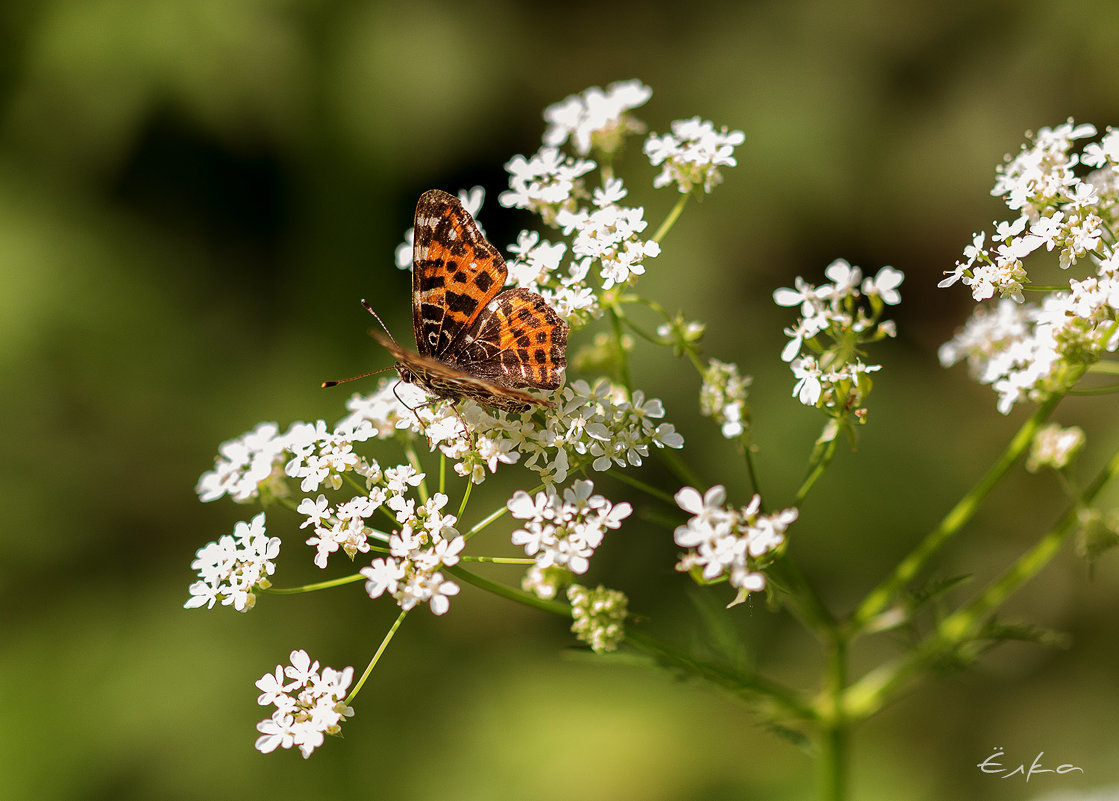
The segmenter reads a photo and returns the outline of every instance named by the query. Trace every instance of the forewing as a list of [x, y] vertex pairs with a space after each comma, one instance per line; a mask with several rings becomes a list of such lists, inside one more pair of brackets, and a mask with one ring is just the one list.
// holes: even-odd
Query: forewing
[[513, 412], [521, 412], [533, 405], [555, 408], [553, 402], [539, 398], [527, 393], [499, 385], [432, 358], [405, 350], [392, 341], [374, 331], [373, 337], [397, 359], [396, 367], [403, 381], [415, 384], [437, 397], [455, 400], [466, 398], [474, 400], [482, 405]]
[[567, 325], [540, 295], [525, 289], [518, 288], [505, 291], [489, 302], [452, 356], [452, 362], [462, 369], [503, 386], [554, 389], [562, 385], [566, 364]]
[[440, 190], [428, 190], [418, 200], [414, 221], [413, 276], [413, 325], [419, 355], [442, 359], [458, 338], [472, 327], [482, 311], [504, 286], [508, 271], [500, 252], [482, 236], [474, 220], [455, 197]]

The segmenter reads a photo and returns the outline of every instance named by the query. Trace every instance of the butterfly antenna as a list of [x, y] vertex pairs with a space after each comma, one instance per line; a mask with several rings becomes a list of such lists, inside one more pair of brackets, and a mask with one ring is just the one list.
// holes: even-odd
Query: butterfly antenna
[[392, 334], [376, 312], [374, 310], [367, 300], [363, 298], [361, 301], [362, 306], [375, 318], [394, 345], [397, 344]]
[[325, 381], [321, 383], [320, 388], [326, 388], [340, 384], [360, 379], [379, 373], [394, 369], [392, 366], [371, 371], [365, 373], [342, 379]]
[[[386, 367], [343, 379], [325, 381], [321, 383], [320, 387], [325, 388], [367, 377], [379, 373], [394, 369], [393, 367]], [[366, 299], [362, 299], [361, 304], [377, 321], [385, 331], [391, 341], [395, 344], [395, 340], [392, 335], [379, 316], [373, 309]]]

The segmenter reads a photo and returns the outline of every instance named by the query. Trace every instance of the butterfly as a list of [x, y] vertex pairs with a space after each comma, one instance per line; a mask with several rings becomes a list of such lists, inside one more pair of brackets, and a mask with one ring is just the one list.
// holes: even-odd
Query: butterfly
[[473, 400], [486, 407], [517, 413], [535, 406], [554, 408], [554, 403], [525, 392], [524, 388], [554, 390], [562, 384], [566, 366], [565, 350], [569, 328], [541, 295], [519, 287], [502, 291], [509, 272], [499, 250], [485, 239], [474, 220], [456, 197], [435, 188], [420, 196], [415, 212], [412, 277], [412, 311], [417, 353], [403, 349], [393, 339], [374, 332], [373, 337], [396, 358], [395, 368], [403, 382], [415, 384], [437, 398]]

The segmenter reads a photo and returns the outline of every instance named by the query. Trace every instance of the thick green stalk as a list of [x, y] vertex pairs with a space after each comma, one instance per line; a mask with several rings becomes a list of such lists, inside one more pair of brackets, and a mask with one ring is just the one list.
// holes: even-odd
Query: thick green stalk
[[1029, 446], [1038, 428], [1043, 424], [1063, 396], [1055, 394], [1040, 405], [1032, 416], [1024, 423], [995, 463], [973, 488], [945, 516], [936, 527], [898, 566], [890, 577], [867, 595], [850, 620], [851, 635], [857, 634], [890, 605], [905, 585], [916, 577], [930, 560], [974, 515], [985, 499]]
[[826, 680], [820, 708], [821, 727], [820, 738], [821, 800], [826, 801], [843, 801], [847, 796], [849, 765], [848, 738], [849, 726], [843, 704], [847, 672], [847, 651], [842, 632], [835, 632], [834, 638], [828, 643]]
[[854, 719], [870, 716], [897, 694], [925, 668], [961, 644], [980, 635], [991, 613], [1046, 566], [1078, 523], [1078, 514], [1083, 505], [1091, 503], [1106, 484], [1119, 475], [1119, 452], [1118, 451], [1085, 491], [1082, 499], [1074, 500], [1053, 528], [972, 601], [944, 619], [938, 626], [913, 652], [869, 673], [848, 689], [845, 707]]

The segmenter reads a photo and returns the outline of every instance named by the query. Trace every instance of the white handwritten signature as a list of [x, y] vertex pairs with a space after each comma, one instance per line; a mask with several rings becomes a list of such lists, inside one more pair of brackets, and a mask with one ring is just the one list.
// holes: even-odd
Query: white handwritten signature
[[1005, 765], [998, 761], [1005, 753], [1001, 748], [996, 747], [992, 754], [976, 766], [984, 773], [996, 775], [1001, 774], [1000, 778], [1006, 779], [1016, 775], [1024, 776], [1027, 783], [1033, 775], [1048, 773], [1062, 775], [1074, 772], [1084, 773], [1082, 768], [1073, 764], [1064, 763], [1054, 768], [1044, 768], [1041, 762], [1044, 751], [1038, 752], [1032, 763], [1028, 766], [1024, 763], [1015, 766]]

